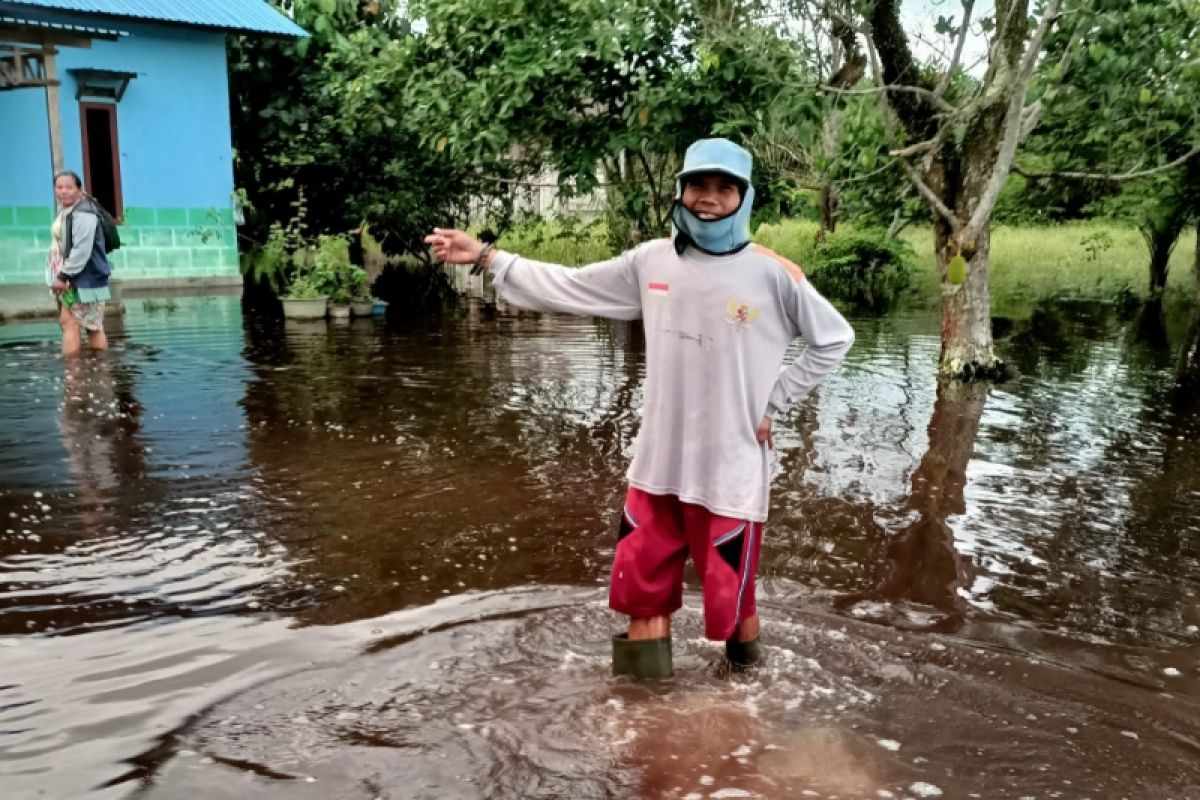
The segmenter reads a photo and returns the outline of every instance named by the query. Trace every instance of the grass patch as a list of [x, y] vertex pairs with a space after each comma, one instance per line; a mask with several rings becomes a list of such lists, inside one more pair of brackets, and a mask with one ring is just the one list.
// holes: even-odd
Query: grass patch
[[[1137, 229], [1107, 221], [1084, 221], [1041, 227], [998, 226], [993, 229], [989, 273], [994, 314], [1019, 318], [1026, 317], [1038, 301], [1051, 298], [1114, 301], [1145, 298], [1149, 286], [1148, 251]], [[818, 225], [808, 220], [791, 220], [760, 228], [755, 239], [814, 272], [814, 284], [819, 286], [820, 277], [813, 242]], [[933, 255], [933, 232], [927, 228], [910, 228], [900, 235], [916, 252], [912, 301], [915, 305], [937, 307], [940, 291]], [[1192, 268], [1197, 236], [1191, 231], [1185, 231], [1172, 255], [1167, 289], [1169, 294], [1186, 295], [1193, 291], [1194, 283]]]
[[[1109, 221], [1084, 221], [1041, 227], [996, 226], [993, 230], [989, 273], [994, 314], [1023, 319], [1040, 300], [1065, 298], [1104, 301], [1125, 301], [1146, 297], [1149, 281], [1147, 248], [1136, 228]], [[601, 224], [584, 225], [555, 221], [532, 223], [501, 237], [500, 247], [535, 259], [574, 266], [611, 258]], [[820, 286], [820, 267], [814, 243], [817, 223], [798, 219], [760, 226], [753, 239], [800, 265], [813, 276], [814, 285]], [[901, 235], [916, 253], [909, 305], [938, 307], [940, 288], [934, 264], [932, 229], [911, 227]], [[1197, 239], [1193, 229], [1184, 232], [1172, 256], [1167, 291], [1178, 299], [1194, 292], [1193, 261]]]
[[[993, 230], [989, 274], [994, 312], [1011, 316], [1024, 316], [1015, 312], [1032, 307], [1040, 298], [1063, 298], [1101, 300], [1144, 299], [1149, 288], [1148, 249], [1136, 229], [1110, 222], [1089, 221], [1062, 224], [1050, 227], [1021, 227], [999, 226]], [[1196, 241], [1194, 233], [1188, 230], [1181, 237], [1171, 259], [1167, 290], [1171, 294], [1188, 294], [1194, 285], [1192, 270]], [[919, 256], [927, 258], [926, 267], [918, 273], [927, 281], [933, 297], [937, 297], [937, 283], [932, 260], [932, 232], [912, 231], [907, 237]]]

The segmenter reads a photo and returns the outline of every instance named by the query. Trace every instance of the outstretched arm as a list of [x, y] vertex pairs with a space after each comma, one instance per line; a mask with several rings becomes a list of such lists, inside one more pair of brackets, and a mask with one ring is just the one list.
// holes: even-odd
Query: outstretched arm
[[[641, 299], [634, 261], [630, 253], [580, 268], [573, 268], [531, 260], [507, 252], [491, 250], [487, 254], [482, 265], [494, 273], [496, 290], [501, 298], [518, 306], [532, 310], [599, 316], [629, 320], [641, 318]], [[425, 241], [432, 245], [436, 258], [452, 263], [475, 263], [483, 251], [483, 245], [464, 232], [452, 229], [436, 229]]]
[[[479, 257], [484, 247], [483, 243], [466, 233], [456, 229], [435, 228], [432, 234], [425, 237], [425, 243], [430, 245], [437, 260], [447, 263], [460, 264], [473, 264]], [[493, 250], [483, 267], [488, 267], [494, 256]]]

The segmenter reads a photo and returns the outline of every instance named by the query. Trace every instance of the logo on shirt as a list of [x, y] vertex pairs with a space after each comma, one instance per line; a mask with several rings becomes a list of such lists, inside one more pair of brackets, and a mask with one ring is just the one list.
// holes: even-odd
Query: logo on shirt
[[757, 319], [759, 315], [759, 310], [750, 306], [734, 297], [730, 297], [726, 304], [727, 322], [733, 326], [739, 332]]
[[669, 284], [660, 282], [650, 282], [647, 287], [650, 294], [667, 295], [669, 292]]

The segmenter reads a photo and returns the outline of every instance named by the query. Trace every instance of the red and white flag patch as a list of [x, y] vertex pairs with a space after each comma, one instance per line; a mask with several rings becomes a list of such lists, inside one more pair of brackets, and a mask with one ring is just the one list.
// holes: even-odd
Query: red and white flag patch
[[648, 292], [652, 294], [667, 295], [669, 292], [669, 284], [658, 282], [650, 282], [648, 285]]

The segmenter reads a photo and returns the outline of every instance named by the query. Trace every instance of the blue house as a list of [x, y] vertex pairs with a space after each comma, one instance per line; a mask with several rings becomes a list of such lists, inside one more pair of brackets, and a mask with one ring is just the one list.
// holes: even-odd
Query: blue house
[[264, 0], [0, 0], [0, 317], [54, 310], [43, 277], [55, 205], [52, 175], [63, 168], [82, 175], [86, 189], [121, 221], [122, 248], [111, 254], [117, 288], [215, 287], [241, 284], [237, 251], [226, 46], [228, 33], [302, 37], [306, 33]]

